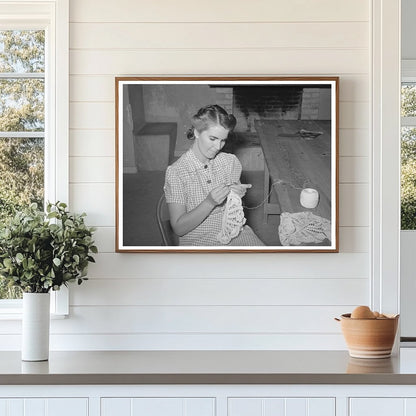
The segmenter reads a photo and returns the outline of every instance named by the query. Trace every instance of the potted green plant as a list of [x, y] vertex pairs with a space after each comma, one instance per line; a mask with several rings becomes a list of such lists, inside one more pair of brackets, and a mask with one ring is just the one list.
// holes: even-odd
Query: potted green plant
[[[95, 229], [86, 225], [84, 221], [85, 214], [73, 214], [68, 211], [66, 203], [47, 203], [46, 212], [39, 210], [35, 203], [20, 211], [0, 225], [0, 276], [11, 286], [17, 286], [23, 291], [22, 360], [33, 361], [47, 360], [49, 351], [49, 328], [50, 290], [59, 290], [62, 285], [67, 286], [69, 282], [76, 281], [80, 285], [86, 278], [89, 261], [94, 263], [93, 253], [98, 253], [92, 237]], [[39, 316], [44, 316], [45, 322], [41, 320]]]

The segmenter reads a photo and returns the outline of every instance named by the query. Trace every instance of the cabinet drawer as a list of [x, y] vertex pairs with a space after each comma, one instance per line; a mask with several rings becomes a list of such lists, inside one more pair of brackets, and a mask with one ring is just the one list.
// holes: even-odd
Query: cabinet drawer
[[82, 416], [88, 416], [88, 398], [10, 398], [0, 399], [0, 416]]
[[101, 398], [101, 416], [215, 416], [215, 398], [162, 398], [153, 397], [151, 398]]
[[416, 415], [416, 398], [350, 398], [349, 415], [354, 416], [412, 416]]
[[335, 416], [335, 398], [228, 398], [228, 416]]

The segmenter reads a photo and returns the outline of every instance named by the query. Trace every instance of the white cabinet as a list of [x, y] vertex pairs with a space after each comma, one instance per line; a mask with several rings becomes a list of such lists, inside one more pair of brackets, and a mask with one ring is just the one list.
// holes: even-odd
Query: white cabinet
[[335, 416], [335, 398], [228, 398], [228, 416]]
[[350, 398], [350, 411], [349, 416], [412, 416], [416, 415], [416, 398]]
[[153, 398], [101, 398], [101, 416], [211, 416], [215, 415], [215, 398], [159, 398], [155, 397]]
[[416, 416], [416, 385], [343, 385], [339, 384], [327, 385], [281, 385], [265, 384], [251, 385], [167, 384], [163, 385], [141, 384], [132, 385], [0, 385], [0, 416]]
[[5, 398], [0, 400], [0, 416], [80, 416], [88, 416], [88, 398]]

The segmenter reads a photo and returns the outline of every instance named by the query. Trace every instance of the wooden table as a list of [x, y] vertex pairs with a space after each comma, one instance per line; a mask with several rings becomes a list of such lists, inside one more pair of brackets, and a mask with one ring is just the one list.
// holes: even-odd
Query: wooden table
[[[265, 159], [264, 197], [266, 201], [264, 205], [264, 218], [266, 223], [269, 215], [275, 215], [284, 212], [296, 213], [295, 212], [309, 211], [300, 204], [300, 193], [303, 188], [315, 188], [319, 193], [319, 202], [316, 208], [308, 210], [321, 217], [331, 220], [331, 121], [305, 120], [257, 120], [255, 124]], [[315, 137], [304, 137], [298, 132], [302, 130], [323, 133]], [[275, 190], [276, 195], [271, 195], [271, 189]], [[272, 200], [277, 198], [277, 202]]]

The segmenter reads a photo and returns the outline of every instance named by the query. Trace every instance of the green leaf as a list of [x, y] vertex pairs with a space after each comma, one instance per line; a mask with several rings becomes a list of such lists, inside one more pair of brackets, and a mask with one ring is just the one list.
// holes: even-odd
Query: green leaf
[[[0, 209], [0, 273], [5, 282], [19, 287], [25, 292], [44, 292], [52, 288], [57, 288], [69, 281], [83, 282], [83, 278], [87, 273], [89, 262], [94, 262], [94, 258], [88, 254], [98, 252], [92, 238], [93, 230], [86, 226], [82, 215], [72, 214], [66, 210], [66, 204], [48, 204], [47, 214], [28, 204], [15, 214], [9, 216], [5, 222], [1, 222], [1, 205]], [[0, 185], [0, 201], [2, 201], [2, 189]], [[0, 142], [0, 160], [1, 158], [1, 140]], [[2, 292], [0, 286], [0, 297]]]

